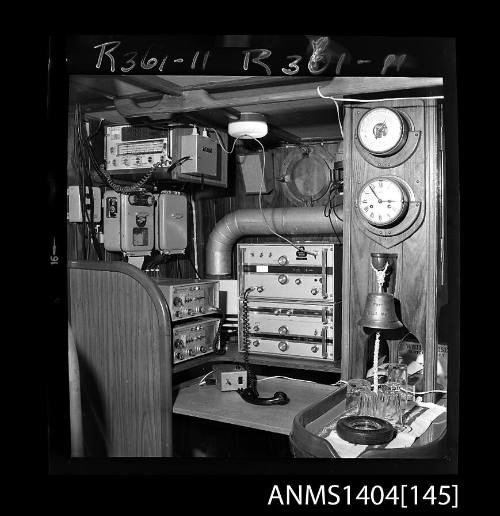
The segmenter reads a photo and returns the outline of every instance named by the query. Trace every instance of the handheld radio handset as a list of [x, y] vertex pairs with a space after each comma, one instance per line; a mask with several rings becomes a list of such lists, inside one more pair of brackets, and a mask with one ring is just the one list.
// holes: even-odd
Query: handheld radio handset
[[271, 405], [282, 405], [286, 404], [290, 401], [286, 393], [279, 391], [275, 393], [273, 397], [267, 398], [260, 398], [257, 389], [257, 381], [255, 373], [251, 370], [249, 362], [249, 336], [250, 326], [248, 314], [248, 296], [250, 292], [254, 291], [257, 287], [250, 287], [245, 290], [243, 298], [242, 305], [243, 348], [244, 354], [244, 366], [247, 373], [247, 383], [248, 387], [237, 391], [244, 401], [256, 405], [268, 406]]

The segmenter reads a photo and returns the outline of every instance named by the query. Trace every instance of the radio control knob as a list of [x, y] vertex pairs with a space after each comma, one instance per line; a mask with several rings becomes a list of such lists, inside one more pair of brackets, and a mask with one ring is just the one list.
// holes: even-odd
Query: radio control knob
[[312, 352], [315, 353], [318, 351], [319, 347], [317, 346], [313, 346], [311, 349]]
[[286, 315], [289, 316], [291, 316], [293, 314], [293, 310], [290, 309], [286, 311]]
[[176, 357], [179, 360], [183, 360], [184, 358], [183, 354], [182, 353], [178, 353], [177, 352]]
[[298, 277], [295, 281], [296, 284], [299, 285], [301, 284], [301, 279], [299, 278]]
[[262, 293], [264, 289], [262, 286], [258, 286], [260, 287], [257, 287], [257, 292]]
[[278, 277], [278, 282], [281, 284], [286, 284], [288, 282], [288, 278], [287, 275], [283, 274], [280, 274]]
[[287, 265], [288, 263], [288, 258], [285, 256], [280, 256], [278, 259], [279, 266], [280, 265]]
[[254, 340], [252, 343], [253, 346], [258, 347], [260, 344], [259, 340]]
[[201, 353], [205, 353], [207, 350], [208, 349], [204, 346], [200, 346], [200, 351]]
[[278, 333], [281, 335], [287, 335], [289, 332], [288, 328], [285, 326], [281, 326], [280, 328], [279, 326]]
[[187, 353], [188, 353], [189, 356], [193, 356], [195, 353], [196, 352], [192, 349], [189, 349]]
[[316, 288], [312, 288], [311, 290], [311, 294], [313, 295], [317, 295], [319, 290]]
[[185, 346], [183, 341], [180, 339], [176, 339], [174, 343], [174, 348], [178, 348], [176, 349], [183, 348]]
[[204, 313], [205, 311], [204, 307], [199, 307], [199, 311], [200, 313]]
[[274, 311], [274, 315], [279, 315], [281, 312], [281, 310], [279, 309], [275, 309]]
[[254, 331], [256, 332], [259, 331], [259, 327], [258, 325], [254, 325], [253, 330]]
[[175, 306], [182, 306], [183, 304], [183, 302], [181, 298], [177, 297], [176, 296], [173, 300], [174, 307]]
[[281, 341], [278, 345], [279, 350], [283, 352], [285, 352], [288, 348], [289, 347], [287, 343], [285, 341]]
[[188, 309], [187, 311], [188, 315], [193, 315], [193, 313], [194, 313], [192, 309]]

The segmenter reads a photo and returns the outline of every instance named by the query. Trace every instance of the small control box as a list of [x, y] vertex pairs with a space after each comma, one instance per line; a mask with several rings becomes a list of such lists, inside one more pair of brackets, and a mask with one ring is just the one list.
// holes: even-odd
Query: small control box
[[180, 174], [201, 175], [213, 178], [217, 176], [217, 144], [210, 138], [196, 134], [186, 135], [181, 137], [181, 156], [190, 156], [190, 159], [182, 163], [180, 170]]
[[206, 317], [207, 318], [194, 319], [187, 323], [182, 323], [175, 326], [172, 331], [173, 335], [173, 363], [175, 364], [213, 352], [216, 338], [220, 321], [218, 318], [214, 318]]
[[216, 385], [221, 392], [230, 391], [235, 391], [239, 389], [245, 389], [247, 386], [247, 372], [241, 365], [223, 364], [215, 364], [213, 368]]
[[[68, 209], [67, 216], [69, 222], [83, 222], [82, 213], [82, 205], [80, 197], [80, 186], [67, 186]], [[99, 187], [92, 187], [92, 199], [87, 185], [84, 192], [85, 200], [85, 204], [89, 217], [84, 218], [86, 222], [90, 219], [91, 205], [91, 201], [93, 201], [93, 222], [101, 222], [101, 191]]]
[[152, 278], [157, 284], [164, 295], [170, 310], [172, 322], [193, 318], [213, 313], [219, 312], [219, 282], [215, 280], [187, 279], [170, 278]]

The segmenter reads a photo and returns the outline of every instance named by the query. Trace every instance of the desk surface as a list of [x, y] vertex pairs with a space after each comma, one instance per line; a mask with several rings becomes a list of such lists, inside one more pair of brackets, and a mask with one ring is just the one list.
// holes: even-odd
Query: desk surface
[[310, 404], [318, 401], [335, 391], [339, 387], [281, 378], [272, 378], [258, 382], [258, 389], [260, 397], [270, 397], [277, 391], [284, 391], [291, 400], [287, 405], [257, 406], [245, 402], [236, 391], [222, 392], [214, 385], [198, 385], [198, 383], [180, 389], [174, 402], [173, 409], [174, 413], [206, 419], [288, 435], [292, 428], [293, 420], [296, 414]]

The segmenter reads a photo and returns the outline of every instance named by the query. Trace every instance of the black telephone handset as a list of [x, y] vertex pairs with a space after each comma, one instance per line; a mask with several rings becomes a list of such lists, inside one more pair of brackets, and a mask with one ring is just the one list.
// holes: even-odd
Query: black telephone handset
[[250, 325], [248, 315], [248, 294], [256, 288], [254, 286], [246, 289], [243, 297], [242, 308], [243, 345], [244, 353], [244, 366], [247, 372], [247, 383], [248, 387], [245, 389], [239, 389], [238, 392], [244, 401], [256, 405], [266, 406], [275, 405], [286, 405], [290, 400], [284, 392], [280, 391], [276, 392], [272, 397], [266, 398], [260, 397], [256, 387], [256, 379], [255, 374], [251, 370], [249, 362], [249, 331]]
[[258, 393], [255, 389], [249, 388], [244, 389], [239, 389], [237, 392], [239, 393], [243, 400], [251, 404], [264, 406], [269, 405], [285, 405], [290, 401], [288, 397], [284, 392], [280, 391], [276, 392], [272, 397], [267, 398], [259, 397]]

